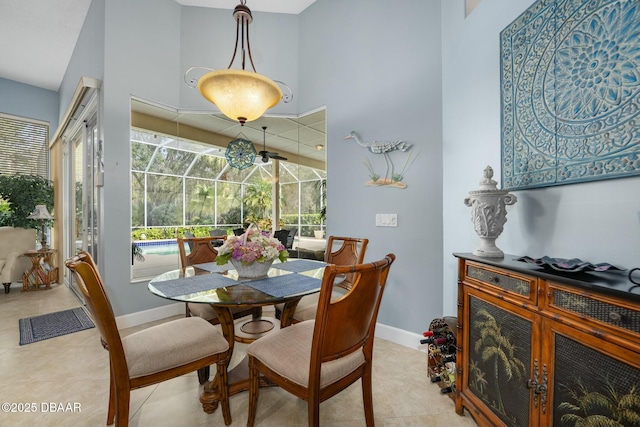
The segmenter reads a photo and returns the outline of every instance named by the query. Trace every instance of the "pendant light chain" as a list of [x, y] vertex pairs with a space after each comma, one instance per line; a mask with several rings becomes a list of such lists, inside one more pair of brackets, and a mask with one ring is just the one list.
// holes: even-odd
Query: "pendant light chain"
[[[250, 46], [249, 29], [249, 25], [248, 22], [246, 27], [247, 41], [247, 49], [252, 68], [253, 68], [253, 71], [257, 73], [252, 58], [251, 50]], [[244, 68], [244, 55], [243, 57], [243, 70]], [[243, 22], [243, 28], [244, 26], [244, 20]]]
[[[252, 21], [252, 15], [250, 9], [245, 6], [246, 1], [244, 1], [234, 9], [233, 15], [236, 22], [236, 37], [233, 55], [227, 68], [230, 69], [234, 63], [236, 55], [238, 51], [238, 46], [240, 43], [241, 57], [241, 64], [242, 70], [246, 70], [246, 55], [248, 54], [253, 72], [257, 73], [252, 57], [250, 44], [249, 29], [250, 24]], [[245, 37], [246, 39], [246, 50], [245, 47]]]

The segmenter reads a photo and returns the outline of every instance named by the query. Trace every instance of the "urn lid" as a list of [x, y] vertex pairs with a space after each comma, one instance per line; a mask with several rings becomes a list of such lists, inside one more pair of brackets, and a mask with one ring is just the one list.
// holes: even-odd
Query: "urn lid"
[[483, 179], [481, 179], [479, 183], [480, 185], [479, 189], [474, 191], [470, 191], [469, 194], [476, 194], [489, 193], [494, 194], [496, 193], [501, 194], [505, 194], [509, 192], [506, 190], [502, 190], [497, 188], [497, 182], [491, 178], [493, 178], [494, 172], [491, 166], [487, 166], [484, 170], [483, 175]]

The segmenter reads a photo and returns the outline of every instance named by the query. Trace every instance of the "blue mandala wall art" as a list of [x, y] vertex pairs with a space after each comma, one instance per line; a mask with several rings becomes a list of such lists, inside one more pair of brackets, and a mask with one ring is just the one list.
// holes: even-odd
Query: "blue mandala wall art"
[[640, 175], [640, 0], [541, 0], [536, 2], [501, 32], [502, 174], [502, 184], [505, 189], [524, 189]]

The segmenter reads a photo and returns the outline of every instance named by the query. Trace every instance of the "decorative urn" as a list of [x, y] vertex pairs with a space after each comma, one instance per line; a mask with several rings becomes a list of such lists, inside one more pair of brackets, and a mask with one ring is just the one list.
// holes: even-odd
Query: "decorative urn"
[[494, 258], [501, 258], [505, 254], [495, 245], [495, 241], [503, 231], [503, 227], [506, 221], [506, 205], [512, 205], [516, 203], [517, 199], [516, 195], [509, 194], [507, 190], [502, 190], [497, 188], [497, 182], [492, 179], [493, 175], [493, 169], [488, 165], [484, 170], [484, 176], [480, 183], [480, 189], [468, 192], [470, 196], [464, 199], [464, 204], [472, 208], [471, 215], [471, 219], [475, 230], [481, 240], [481, 245], [472, 253], [476, 256]]

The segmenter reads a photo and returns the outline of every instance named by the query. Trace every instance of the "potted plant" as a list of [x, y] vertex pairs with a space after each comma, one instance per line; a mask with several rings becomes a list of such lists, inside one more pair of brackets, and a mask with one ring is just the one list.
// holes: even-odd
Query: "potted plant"
[[[42, 224], [40, 220], [29, 219], [27, 218], [33, 211], [36, 205], [46, 205], [47, 209], [52, 213], [54, 202], [54, 191], [52, 182], [45, 178], [35, 175], [14, 175], [0, 174], [0, 216], [0, 226], [9, 226], [19, 228], [32, 228], [39, 229]], [[48, 221], [45, 223], [49, 226], [53, 225], [53, 221]]]
[[141, 262], [145, 261], [144, 253], [142, 249], [136, 242], [132, 242], [131, 255], [131, 265], [134, 265], [134, 261], [137, 260]]
[[266, 274], [274, 260], [278, 259], [282, 262], [286, 261], [289, 254], [284, 245], [276, 238], [270, 237], [269, 233], [263, 232], [252, 224], [242, 236], [229, 236], [225, 242], [218, 249], [218, 255], [215, 262], [219, 265], [223, 265], [230, 261], [238, 272], [240, 277], [252, 278], [261, 277]]

